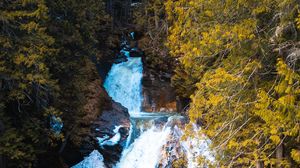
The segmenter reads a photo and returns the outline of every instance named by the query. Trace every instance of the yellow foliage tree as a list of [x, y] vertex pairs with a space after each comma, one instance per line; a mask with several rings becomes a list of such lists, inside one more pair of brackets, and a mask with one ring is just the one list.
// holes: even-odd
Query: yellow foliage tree
[[[297, 119], [298, 107], [297, 101], [299, 93], [296, 89], [299, 81], [295, 72], [290, 69], [282, 60], [277, 60], [279, 54], [284, 53], [284, 58], [288, 58], [288, 50], [284, 46], [291, 43], [296, 44], [297, 37], [290, 36], [296, 32], [289, 27], [294, 27], [299, 2], [295, 0], [227, 0], [223, 1], [215, 0], [166, 0], [165, 5], [170, 26], [167, 45], [170, 50], [170, 55], [178, 59], [180, 63], [173, 77], [173, 84], [181, 94], [186, 93], [192, 100], [189, 111], [189, 117], [192, 123], [200, 123], [204, 126], [202, 130], [212, 141], [211, 146], [217, 161], [215, 167], [259, 167], [276, 165], [287, 166], [293, 166], [299, 159], [299, 148], [295, 147], [299, 140], [297, 133], [299, 123]], [[278, 77], [287, 80], [278, 83]], [[191, 75], [182, 75], [182, 72], [190, 72]], [[273, 90], [271, 94], [263, 90]], [[277, 147], [285, 147], [282, 151]], [[279, 88], [285, 88], [283, 93]], [[187, 136], [194, 136], [187, 132]], [[299, 26], [299, 18], [296, 21]], [[278, 37], [280, 33], [284, 35]]]

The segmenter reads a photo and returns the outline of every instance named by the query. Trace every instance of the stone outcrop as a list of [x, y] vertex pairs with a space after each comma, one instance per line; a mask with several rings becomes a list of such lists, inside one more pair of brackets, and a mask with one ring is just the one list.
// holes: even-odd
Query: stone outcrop
[[171, 87], [170, 80], [169, 81], [171, 75], [167, 74], [162, 74], [164, 73], [158, 74], [153, 70], [149, 69], [146, 67], [144, 68], [143, 81], [143, 98], [142, 110], [148, 112], [175, 112], [180, 111], [180, 104], [178, 100], [176, 99], [176, 95], [174, 89]]
[[[129, 133], [130, 125], [129, 114], [126, 108], [120, 104], [113, 101], [102, 86], [102, 81], [98, 79], [92, 82], [87, 87], [88, 92], [86, 95], [87, 103], [84, 107], [85, 114], [82, 118], [82, 129], [85, 129], [82, 142], [80, 148], [77, 147], [70, 143], [66, 143], [65, 147], [62, 154], [62, 157], [67, 165], [71, 166], [76, 164], [83, 160], [83, 158], [87, 156], [96, 149], [103, 155], [105, 164], [107, 164], [107, 167], [111, 167], [112, 163], [118, 161], [120, 156], [127, 137]], [[100, 137], [107, 136], [111, 137], [115, 135], [114, 130], [117, 125], [122, 125], [123, 127], [119, 129], [121, 136], [119, 143], [113, 146], [108, 146], [100, 147], [97, 138]]]
[[[86, 97], [86, 103], [83, 108], [84, 108], [84, 114], [80, 120], [80, 127], [78, 127], [69, 132], [66, 133], [65, 137], [68, 141], [64, 141], [60, 147], [59, 152], [62, 158], [64, 163], [70, 166], [74, 165], [80, 162], [84, 156], [90, 155], [88, 154], [93, 151], [97, 145], [91, 129], [93, 123], [101, 113], [102, 107], [110, 107], [111, 102], [110, 101], [108, 95], [103, 88], [101, 79], [97, 78], [89, 84], [86, 88], [85, 99]], [[79, 147], [77, 144], [73, 144], [73, 141], [68, 138], [74, 134], [78, 134], [77, 137], [79, 137], [81, 142]]]
[[[85, 110], [88, 115], [85, 116], [85, 120], [91, 122], [90, 128], [91, 130], [91, 134], [85, 138], [87, 139], [82, 148], [81, 151], [85, 153], [85, 155], [88, 154], [95, 149], [98, 149], [103, 156], [105, 164], [109, 167], [118, 161], [121, 155], [123, 148], [124, 144], [126, 144], [126, 139], [129, 133], [130, 127], [130, 123], [128, 110], [119, 103], [114, 102], [102, 86], [102, 82], [98, 82], [90, 87], [97, 91], [93, 94], [89, 95], [89, 99], [88, 103], [85, 107]], [[115, 127], [122, 125], [122, 126], [119, 130], [121, 137], [120, 141], [116, 144], [112, 146], [99, 146], [98, 139], [96, 138], [101, 138], [107, 136], [111, 138], [116, 134], [114, 131]]]
[[183, 148], [181, 143], [181, 139], [184, 133], [183, 131], [185, 127], [185, 126], [188, 122], [188, 120], [186, 117], [180, 116], [173, 116], [169, 119], [170, 121], [166, 124], [172, 128], [172, 131], [168, 138], [168, 139], [167, 143], [163, 146], [163, 148], [161, 152], [162, 156], [160, 160], [159, 166], [162, 167], [166, 168], [170, 168], [174, 167], [173, 164], [173, 163], [182, 158], [183, 155], [185, 155], [185, 152]]
[[112, 102], [111, 106], [103, 110], [102, 113], [93, 124], [92, 128], [93, 130], [93, 136], [94, 138], [98, 138], [109, 137], [106, 139], [109, 139], [115, 136], [117, 132], [114, 132], [114, 130], [117, 126], [121, 126], [121, 128], [117, 131], [120, 133], [121, 137], [119, 141], [114, 145], [106, 145], [100, 146], [99, 142], [97, 143], [97, 147], [102, 155], [104, 156], [104, 161], [107, 166], [107, 167], [111, 167], [113, 165], [120, 159], [122, 150], [126, 144], [126, 141], [129, 134], [130, 126], [129, 114], [126, 108], [125, 108], [119, 103], [112, 101]]

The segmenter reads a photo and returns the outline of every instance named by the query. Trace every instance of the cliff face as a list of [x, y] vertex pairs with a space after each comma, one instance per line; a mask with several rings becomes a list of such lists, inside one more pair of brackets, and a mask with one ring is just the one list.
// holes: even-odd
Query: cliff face
[[[130, 123], [129, 119], [129, 115], [127, 109], [112, 100], [102, 86], [102, 82], [99, 78], [89, 84], [87, 87], [89, 92], [86, 95], [87, 102], [84, 108], [85, 113], [82, 118], [81, 129], [85, 129], [85, 134], [82, 134], [83, 138], [80, 147], [77, 146], [71, 143], [67, 143], [62, 153], [62, 158], [67, 165], [70, 166], [74, 165], [82, 160], [84, 156], [89, 155], [93, 150], [97, 149], [103, 154], [106, 164], [115, 163], [119, 158], [123, 149], [122, 145], [124, 144], [129, 133]], [[100, 147], [98, 138], [102, 138], [106, 136], [110, 138], [117, 134], [114, 132], [115, 126], [119, 125], [124, 126], [119, 130], [121, 134], [121, 138], [117, 145]]]
[[[98, 149], [104, 158], [104, 162], [109, 166], [115, 164], [120, 158], [123, 147], [126, 143], [126, 139], [129, 133], [130, 127], [130, 123], [128, 110], [119, 103], [114, 102], [102, 86], [102, 82], [99, 80], [97, 80], [92, 83], [88, 87], [91, 92], [87, 95], [88, 97], [88, 102], [85, 107], [86, 116], [84, 118], [85, 121], [89, 121], [87, 126], [88, 126], [90, 130], [90, 134], [84, 139], [84, 142], [80, 151], [85, 155], [89, 154], [89, 153], [95, 149]], [[103, 143], [106, 139], [108, 141], [120, 132], [121, 137], [119, 141], [112, 145], [107, 143], [106, 145]], [[121, 126], [118, 131], [115, 130], [117, 126]], [[99, 140], [104, 138], [103, 142]]]
[[120, 25], [121, 24], [128, 24], [130, 20], [131, 14], [131, 6], [132, 0], [106, 0], [106, 9], [107, 13], [108, 13], [112, 16], [114, 24]]
[[174, 90], [171, 86], [170, 79], [169, 81], [170, 75], [163, 73], [156, 72], [155, 70], [146, 67], [145, 69], [144, 67], [143, 86], [143, 102], [142, 107], [143, 111], [150, 112], [177, 112], [181, 110], [181, 105], [176, 95]]
[[116, 164], [119, 160], [124, 147], [126, 144], [127, 138], [129, 134], [130, 129], [130, 125], [129, 114], [126, 108], [125, 108], [119, 103], [112, 101], [111, 106], [107, 107], [102, 112], [102, 113], [93, 124], [92, 128], [93, 130], [93, 137], [96, 137], [97, 141], [97, 148], [103, 156], [105, 164], [109, 167], [111, 167]]

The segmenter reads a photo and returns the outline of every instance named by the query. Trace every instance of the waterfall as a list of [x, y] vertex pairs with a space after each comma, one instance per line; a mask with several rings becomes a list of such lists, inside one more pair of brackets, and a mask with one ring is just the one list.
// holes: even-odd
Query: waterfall
[[114, 64], [109, 72], [106, 81], [105, 79], [104, 87], [113, 100], [122, 104], [123, 106], [127, 108], [130, 114], [133, 115], [141, 111], [142, 97], [142, 83], [143, 69], [142, 62], [141, 58], [131, 58], [129, 57], [127, 62], [123, 62], [118, 64]]
[[125, 149], [123, 153], [123, 156], [120, 161], [116, 166], [116, 168], [155, 168], [157, 164], [160, 160], [160, 156], [161, 150], [163, 146], [166, 142], [168, 138], [170, 132], [170, 128], [166, 128], [162, 130], [158, 130], [154, 125], [152, 128], [142, 133], [129, 147], [130, 148]]
[[[137, 57], [132, 58], [128, 50], [124, 49], [120, 51], [127, 58], [127, 62], [122, 62], [118, 64], [113, 64], [113, 65], [104, 83], [104, 87], [113, 100], [120, 103], [128, 109], [131, 119], [130, 135], [127, 137], [127, 141], [120, 160], [113, 168], [154, 168], [159, 167], [168, 168], [172, 168], [172, 162], [177, 159], [183, 154], [186, 158], [188, 164], [188, 168], [196, 168], [200, 167], [196, 161], [198, 156], [202, 156], [208, 158], [208, 160], [213, 161], [213, 157], [209, 151], [207, 138], [203, 135], [203, 139], [190, 138], [185, 141], [181, 142], [185, 121], [181, 121], [183, 117], [175, 114], [157, 113], [149, 113], [141, 111], [142, 99], [142, 86], [143, 66], [141, 58]], [[103, 168], [103, 164], [99, 164], [98, 162], [103, 160], [102, 156], [97, 153], [93, 153], [74, 168]], [[100, 145], [106, 144], [113, 145], [119, 142], [120, 136], [117, 130], [122, 126], [115, 126], [115, 136], [108, 140], [108, 136], [97, 139]], [[96, 166], [92, 165], [91, 160], [95, 160], [97, 164]], [[195, 130], [195, 134], [199, 131], [197, 130]], [[200, 166], [205, 168], [205, 165]]]
[[[114, 101], [121, 103], [126, 109], [127, 107], [133, 122], [139, 121], [141, 124], [138, 126], [132, 123], [131, 126], [130, 134], [128, 138], [126, 146], [127, 148], [123, 151], [121, 161], [114, 167], [119, 168], [154, 168], [160, 160], [161, 149], [166, 142], [168, 138], [170, 132], [170, 128], [161, 129], [155, 126], [151, 121], [155, 118], [163, 117], [160, 115], [153, 115], [146, 113], [141, 112], [142, 96], [142, 84], [143, 68], [141, 58], [131, 58], [127, 52], [121, 51], [128, 57], [128, 61], [117, 64], [114, 64], [111, 69], [104, 84], [105, 89]], [[146, 123], [145, 118], [149, 121], [147, 126], [144, 124]], [[132, 139], [135, 139], [133, 143], [131, 144]], [[145, 144], [149, 144], [146, 147]]]

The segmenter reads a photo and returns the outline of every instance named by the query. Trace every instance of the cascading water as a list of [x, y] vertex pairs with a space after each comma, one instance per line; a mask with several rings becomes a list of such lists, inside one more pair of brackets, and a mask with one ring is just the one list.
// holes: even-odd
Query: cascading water
[[[157, 167], [172, 168], [172, 161], [176, 160], [182, 152], [187, 156], [188, 168], [194, 168], [198, 167], [196, 161], [197, 156], [202, 155], [212, 161], [214, 159], [208, 151], [208, 146], [205, 138], [201, 140], [195, 139], [189, 139], [183, 142], [180, 141], [183, 134], [183, 127], [179, 128], [185, 124], [181, 121], [183, 117], [169, 114], [159, 113], [153, 113], [141, 112], [142, 98], [142, 87], [143, 65], [140, 57], [131, 58], [129, 51], [123, 50], [120, 51], [127, 57], [127, 61], [113, 65], [105, 81], [104, 86], [106, 90], [113, 100], [120, 103], [128, 109], [131, 119], [130, 135], [128, 136], [127, 141], [120, 160], [113, 168], [155, 168]], [[73, 168], [104, 168], [103, 164], [98, 163], [104, 159], [95, 151], [85, 158], [86, 159]], [[113, 131], [117, 134], [110, 139], [107, 137], [98, 138], [99, 145], [113, 145], [118, 142], [120, 135], [119, 137], [118, 129], [122, 126], [114, 126], [117, 128]], [[97, 164], [92, 164], [93, 159]]]
[[142, 87], [142, 83], [141, 85], [142, 80], [143, 70], [142, 62], [141, 58], [134, 58], [128, 57], [126, 62], [121, 63], [113, 65], [108, 75], [106, 81], [105, 79], [104, 87], [113, 100], [120, 103], [125, 107], [127, 108], [130, 114], [137, 113], [141, 111], [141, 107], [142, 97], [141, 93]]
[[158, 163], [159, 163], [160, 159], [160, 157], [161, 149], [166, 142], [168, 138], [170, 132], [170, 128], [165, 128], [161, 130], [154, 126], [149, 129], [141, 134], [128, 148], [124, 150], [123, 155], [123, 156], [120, 161], [116, 166], [116, 168], [155, 168]]
[[[145, 125], [136, 125], [136, 123], [132, 123], [132, 125], [128, 139], [127, 148], [123, 151], [121, 161], [114, 167], [119, 168], [154, 168], [159, 161], [160, 152], [162, 147], [165, 143], [170, 132], [170, 128], [166, 128], [162, 130], [155, 127], [151, 122], [152, 116], [146, 113], [141, 112], [142, 96], [142, 83], [143, 67], [142, 63], [141, 58], [130, 58], [128, 52], [122, 51], [128, 57], [126, 62], [121, 63], [113, 65], [110, 71], [104, 84], [105, 88], [114, 101], [121, 103], [124, 107], [128, 108], [129, 114], [133, 117], [132, 120], [134, 122], [143, 118], [150, 118], [150, 123], [148, 123], [151, 128], [145, 131], [144, 129], [147, 129]], [[136, 138], [140, 133], [140, 136], [129, 146], [131, 140]], [[154, 116], [155, 119], [159, 116]], [[147, 147], [144, 145], [148, 143]], [[149, 145], [149, 141], [152, 142]]]

